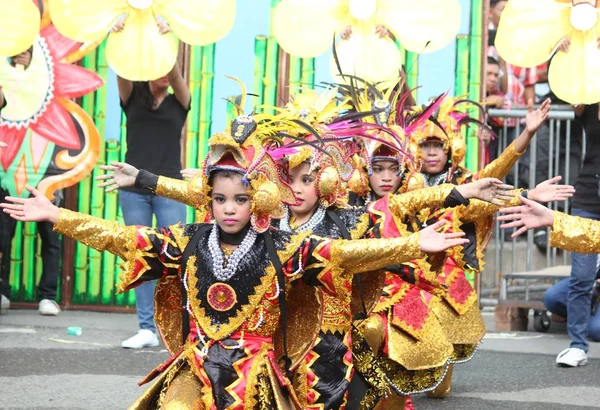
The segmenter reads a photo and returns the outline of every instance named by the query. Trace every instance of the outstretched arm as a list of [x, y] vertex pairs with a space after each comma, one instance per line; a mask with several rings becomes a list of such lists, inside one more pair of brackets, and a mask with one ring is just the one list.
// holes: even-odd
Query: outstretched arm
[[550, 245], [572, 252], [585, 253], [600, 253], [600, 221], [596, 221], [569, 215], [556, 211], [551, 210], [537, 203], [526, 198], [521, 198], [522, 206], [507, 208], [500, 211], [503, 215], [497, 219], [504, 222], [501, 228], [519, 228], [512, 236], [517, 236], [531, 229], [551, 227]]
[[548, 117], [551, 106], [551, 99], [546, 99], [537, 110], [533, 110], [533, 101], [529, 99], [528, 106], [528, 112], [526, 118], [526, 127], [516, 140], [507, 147], [499, 157], [478, 173], [480, 178], [492, 177], [494, 178], [503, 179], [509, 172], [528, 147], [534, 135]]
[[509, 193], [512, 187], [508, 185], [504, 185], [501, 181], [493, 178], [487, 178], [456, 186], [451, 184], [443, 184], [437, 187], [432, 187], [409, 192], [402, 194], [392, 195], [389, 199], [389, 207], [393, 215], [399, 218], [403, 218], [409, 215], [416, 215], [421, 209], [428, 208], [451, 207], [459, 205], [467, 205], [471, 199], [480, 199], [498, 205], [500, 205], [513, 196]]
[[54, 230], [83, 243], [99, 251], [108, 251], [124, 259], [123, 271], [121, 275], [121, 281], [118, 286], [120, 291], [124, 291], [134, 287], [145, 281], [157, 279], [163, 276], [177, 274], [181, 252], [184, 247], [182, 238], [183, 228], [176, 226], [156, 230], [151, 228], [121, 225], [113, 221], [108, 221], [57, 207], [38, 191], [30, 187], [26, 188], [34, 197], [27, 199], [9, 197], [5, 198], [8, 202], [0, 205], [14, 219], [26, 222], [51, 222], [55, 225]]
[[[542, 182], [532, 189], [527, 191], [527, 198], [540, 203], [545, 203], [557, 201], [564, 201], [573, 196], [575, 189], [572, 185], [559, 185], [558, 183], [562, 178], [560, 175], [553, 178]], [[489, 217], [502, 208], [513, 207], [517, 206], [521, 204], [519, 197], [522, 191], [514, 191], [509, 201], [505, 203], [501, 206], [477, 200], [471, 201], [461, 212], [460, 220], [464, 222], [470, 222], [475, 221], [481, 218]]]
[[[440, 221], [420, 231], [409, 236], [388, 239], [384, 238], [349, 240], [333, 240], [310, 236], [306, 240], [300, 251], [304, 253], [304, 264], [307, 270], [316, 268], [328, 270], [339, 271], [338, 273], [354, 274], [382, 269], [387, 266], [404, 263], [416, 258], [424, 257], [426, 253], [437, 253], [468, 242], [468, 240], [463, 238], [464, 233], [443, 233], [438, 231], [444, 227], [447, 221]], [[325, 276], [319, 272], [318, 277]]]
[[107, 174], [96, 177], [96, 180], [103, 181], [97, 187], [106, 188], [107, 193], [122, 188], [142, 188], [160, 196], [178, 201], [197, 209], [201, 207], [208, 195], [208, 186], [202, 173], [196, 173], [189, 181], [185, 181], [156, 175], [146, 170], [140, 170], [126, 163], [117, 162], [113, 162], [109, 165], [103, 165], [99, 167], [107, 172]]

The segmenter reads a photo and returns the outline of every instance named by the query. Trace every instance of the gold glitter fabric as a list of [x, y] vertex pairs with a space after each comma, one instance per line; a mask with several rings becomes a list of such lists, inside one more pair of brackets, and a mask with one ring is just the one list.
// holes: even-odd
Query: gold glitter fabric
[[443, 327], [435, 317], [429, 317], [423, 324], [424, 329], [420, 334], [422, 340], [417, 340], [404, 332], [392, 325], [391, 311], [388, 321], [388, 341], [387, 345], [389, 358], [409, 370], [425, 370], [444, 366], [453, 352], [453, 347], [446, 337]]
[[486, 329], [479, 309], [475, 308], [468, 309], [464, 315], [458, 315], [450, 306], [447, 302], [437, 297], [433, 297], [430, 302], [429, 306], [433, 310], [439, 321], [442, 325], [447, 339], [454, 345], [464, 344], [473, 345], [477, 345], [482, 339], [486, 332]]
[[384, 343], [386, 334], [385, 323], [381, 314], [371, 314], [357, 327], [360, 332], [362, 337], [366, 340], [372, 351], [378, 352]]
[[331, 261], [347, 273], [352, 274], [375, 271], [390, 265], [400, 264], [415, 258], [420, 258], [425, 255], [420, 249], [419, 241], [420, 241], [419, 233], [415, 233], [406, 238], [380, 239], [367, 239], [352, 241], [336, 240], [332, 242], [331, 251]]
[[175, 200], [179, 202], [184, 203], [197, 209], [205, 207], [208, 201], [210, 188], [207, 181], [205, 174], [201, 172], [188, 181], [181, 180], [160, 176], [156, 188], [156, 195]]
[[174, 354], [181, 348], [183, 336], [182, 335], [182, 321], [181, 306], [183, 306], [181, 288], [181, 282], [178, 276], [168, 276], [157, 281], [156, 286], [154, 302], [155, 313], [154, 318], [157, 328], [165, 346], [170, 353]]
[[160, 410], [192, 410], [203, 409], [202, 390], [202, 385], [194, 373], [190, 370], [189, 366], [184, 365], [176, 374], [170, 382], [163, 397]]
[[489, 164], [477, 174], [479, 178], [484, 178], [491, 177], [501, 179], [505, 177], [513, 167], [518, 160], [524, 153], [517, 153], [515, 147], [515, 141], [506, 148], [498, 158]]
[[435, 208], [443, 206], [446, 199], [454, 189], [454, 185], [450, 184], [443, 184], [435, 187], [426, 188], [397, 195], [391, 195], [389, 201], [389, 207], [393, 215], [398, 218], [403, 218], [409, 215], [415, 215], [420, 210], [426, 208]]
[[592, 220], [569, 215], [556, 211], [555, 214], [550, 239], [550, 246], [560, 248], [568, 251], [587, 254], [592, 253], [600, 253], [600, 222]]
[[338, 332], [343, 333], [347, 331], [351, 324], [351, 318], [350, 299], [351, 295], [349, 291], [348, 291], [338, 297], [330, 295], [326, 292], [323, 292], [323, 307], [324, 311], [323, 316], [323, 321], [321, 327], [323, 332], [329, 332], [333, 333]]
[[411, 371], [381, 354], [375, 355], [358, 329], [353, 328], [352, 335], [354, 366], [366, 380], [370, 387], [361, 403], [361, 409], [373, 409], [380, 399], [391, 392], [390, 382], [395, 390], [407, 395], [419, 392], [424, 392], [434, 388], [444, 376], [447, 365], [423, 370]]
[[450, 364], [448, 367], [448, 370], [444, 378], [437, 388], [432, 391], [427, 393], [428, 397], [440, 399], [445, 397], [449, 394], [451, 389], [452, 377], [454, 365]]
[[486, 218], [492, 215], [501, 208], [506, 207], [518, 206], [521, 205], [519, 198], [520, 193], [524, 190], [520, 189], [513, 191], [514, 197], [502, 206], [494, 205], [494, 204], [476, 199], [469, 199], [469, 205], [459, 207], [459, 220], [464, 223], [469, 222], [477, 221], [481, 219]]
[[477, 349], [478, 345], [472, 344], [454, 344], [454, 351], [451, 358], [450, 363], [461, 363], [470, 360], [474, 355]]
[[[311, 348], [318, 335], [321, 328], [323, 312], [323, 304], [322, 300], [324, 292], [317, 287], [307, 285], [304, 281], [296, 281], [289, 289], [286, 303], [287, 307], [287, 341], [288, 353], [292, 362], [292, 368], [301, 362], [303, 358]], [[266, 323], [261, 327], [277, 329], [273, 338], [277, 357], [281, 357], [284, 353], [283, 344], [283, 335], [280, 323], [279, 307], [277, 304], [276, 314], [272, 313], [265, 316]], [[274, 302], [278, 303], [277, 299], [275, 298]]]
[[61, 208], [58, 220], [54, 227], [54, 231], [61, 233], [95, 249], [101, 251], [108, 251], [123, 258], [127, 257], [129, 252], [135, 249], [135, 241], [137, 229], [135, 226], [124, 226], [114, 221], [109, 221]]
[[379, 410], [400, 409], [405, 409], [406, 397], [404, 396], [400, 396], [393, 393], [386, 397], [382, 398], [372, 410]]

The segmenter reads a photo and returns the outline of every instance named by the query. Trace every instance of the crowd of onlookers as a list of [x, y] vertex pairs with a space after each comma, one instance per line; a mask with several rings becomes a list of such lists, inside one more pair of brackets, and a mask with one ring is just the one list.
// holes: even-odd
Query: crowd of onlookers
[[[570, 130], [563, 121], [562, 126], [554, 125], [553, 136], [549, 126], [541, 127], [536, 136], [535, 161], [530, 160], [531, 153], [524, 154], [519, 162], [519, 175], [509, 182], [527, 188], [530, 180], [530, 161], [535, 163], [535, 183], [547, 179], [550, 168], [553, 174], [569, 175], [569, 183], [575, 185], [576, 192], [567, 211], [573, 215], [600, 220], [600, 117], [600, 108], [597, 104], [574, 106], [575, 120], [570, 123]], [[573, 253], [571, 257], [571, 269], [570, 276], [553, 285], [544, 296], [545, 307], [553, 313], [567, 318], [567, 330], [572, 342], [570, 346], [558, 354], [555, 362], [560, 365], [573, 367], [587, 364], [588, 340], [600, 341], [600, 314], [595, 314], [598, 298], [594, 297], [592, 290], [598, 276], [598, 256]], [[503, 60], [494, 47], [495, 34], [503, 11], [507, 4], [508, 0], [490, 0], [488, 56], [485, 69], [486, 107], [502, 109], [525, 108], [529, 100], [537, 102], [548, 97], [552, 98], [554, 104], [568, 104], [556, 98], [548, 84], [548, 63], [532, 68], [515, 67]], [[508, 145], [518, 134], [519, 118], [490, 117], [487, 122], [497, 136], [505, 136]], [[492, 161], [503, 149], [500, 138], [486, 138], [487, 150], [486, 161]], [[538, 232], [535, 236], [536, 244], [541, 248], [545, 248], [545, 232]], [[559, 169], [551, 168], [551, 160], [559, 155]], [[569, 163], [567, 168], [567, 155]]]

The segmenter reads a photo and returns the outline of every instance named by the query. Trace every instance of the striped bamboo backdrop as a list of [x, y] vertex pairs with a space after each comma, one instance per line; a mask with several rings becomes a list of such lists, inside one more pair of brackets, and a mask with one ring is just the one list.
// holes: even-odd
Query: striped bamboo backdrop
[[[101, 253], [77, 242], [74, 246], [74, 252], [66, 252], [63, 261], [63, 271], [72, 273], [72, 277], [66, 272], [60, 280], [72, 287], [71, 291], [67, 292], [59, 286], [59, 299], [65, 305], [129, 307], [135, 306], [134, 292], [116, 295], [120, 260], [107, 252]], [[207, 151], [207, 142], [211, 133], [214, 102], [219, 98], [228, 96], [212, 95], [215, 73], [215, 57], [219, 49], [218, 45], [187, 48], [184, 60], [188, 62], [187, 74], [192, 95], [191, 107], [185, 132], [184, 151], [184, 167], [200, 168]], [[255, 106], [279, 104], [278, 97], [286, 87], [292, 92], [300, 86], [314, 87], [316, 75], [316, 59], [298, 58], [285, 56], [288, 74], [283, 85], [279, 74], [283, 54], [273, 37], [269, 34], [255, 36], [252, 93], [257, 95], [253, 102]], [[12, 249], [11, 288], [11, 302], [36, 302], [35, 287], [41, 275], [42, 263], [40, 253], [40, 245], [35, 224], [18, 223]], [[482, 53], [482, 0], [471, 0], [471, 10], [470, 35], [458, 35], [456, 42], [457, 55], [456, 60], [455, 95], [465, 95], [479, 100], [481, 71], [480, 64]], [[95, 177], [104, 172], [96, 168], [93, 173], [71, 190], [76, 190], [76, 202], [71, 206], [80, 212], [107, 219], [123, 222], [117, 194], [107, 193], [96, 187]], [[101, 135], [106, 135], [107, 124], [106, 117], [107, 106], [116, 102], [107, 100], [107, 87], [103, 87], [81, 99], [81, 106], [93, 119]], [[125, 117], [121, 114], [119, 139], [107, 139], [102, 149], [98, 165], [123, 160], [126, 152]], [[81, 63], [84, 67], [96, 72], [108, 83], [109, 72], [104, 53], [105, 43], [86, 56]], [[419, 69], [419, 57], [414, 53], [403, 51], [408, 83], [411, 88], [418, 87]], [[473, 170], [477, 167], [477, 140], [471, 136], [468, 141], [466, 165]], [[191, 208], [187, 220], [192, 221], [194, 217]], [[272, 9], [280, 0], [271, 0]], [[72, 271], [67, 267], [70, 263], [73, 267]], [[233, 50], [220, 50], [227, 53]]]

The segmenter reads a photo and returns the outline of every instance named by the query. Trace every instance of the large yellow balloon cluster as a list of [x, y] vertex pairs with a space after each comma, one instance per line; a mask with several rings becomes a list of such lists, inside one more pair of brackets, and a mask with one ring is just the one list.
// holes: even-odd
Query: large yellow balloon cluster
[[[435, 51], [447, 45], [457, 34], [460, 24], [460, 4], [455, 0], [319, 0], [283, 0], [276, 7], [273, 22], [274, 34], [278, 42], [286, 52], [299, 57], [314, 57], [324, 53], [331, 47], [334, 36], [346, 27], [352, 28], [352, 34], [349, 39], [340, 41], [336, 47], [342, 70], [346, 74], [354, 75], [371, 82], [393, 81], [397, 78], [402, 62], [398, 48], [392, 39], [380, 36], [375, 32], [378, 25], [387, 28], [406, 49], [413, 52], [424, 53]], [[332, 72], [338, 74], [337, 66], [332, 61]]]
[[[116, 73], [124, 78], [135, 81], [153, 80], [165, 75], [175, 66], [178, 50], [178, 38], [191, 45], [205, 45], [213, 43], [225, 36], [232, 28], [235, 16], [235, 0], [77, 0], [49, 0], [52, 19], [56, 27], [64, 36], [80, 42], [96, 41], [105, 37], [111, 30], [113, 26], [122, 16], [126, 17], [124, 28], [121, 32], [110, 33], [106, 50], [107, 61]], [[173, 34], [161, 35], [156, 25], [160, 17], [171, 27]]]
[[0, 0], [0, 10], [3, 10], [0, 14], [0, 56], [6, 56], [11, 57], [19, 54], [29, 49], [32, 45], [40, 30], [41, 15], [39, 10], [31, 0]]
[[597, 41], [600, 34], [599, 10], [595, 0], [509, 0], [502, 14], [495, 43], [498, 53], [508, 62], [519, 67], [534, 67], [547, 61], [557, 49], [560, 42], [568, 38], [571, 43], [567, 52], [557, 51], [552, 59], [549, 70], [549, 83], [552, 90], [558, 97], [572, 104], [590, 104], [600, 101], [600, 52]]

